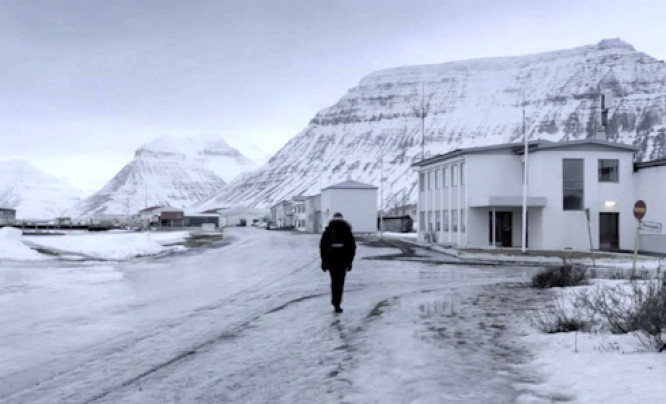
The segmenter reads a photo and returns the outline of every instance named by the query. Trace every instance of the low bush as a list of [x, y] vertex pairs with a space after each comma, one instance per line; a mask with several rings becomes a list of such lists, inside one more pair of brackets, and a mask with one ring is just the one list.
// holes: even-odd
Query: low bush
[[569, 310], [565, 309], [563, 303], [559, 303], [549, 306], [544, 310], [536, 312], [529, 318], [531, 325], [542, 332], [549, 333], [554, 333], [580, 331], [587, 331], [591, 330], [593, 323], [590, 316], [578, 309]]
[[546, 288], [561, 287], [578, 286], [586, 283], [588, 279], [586, 269], [572, 264], [567, 264], [557, 267], [552, 267], [541, 271], [532, 277], [532, 287], [543, 289]]

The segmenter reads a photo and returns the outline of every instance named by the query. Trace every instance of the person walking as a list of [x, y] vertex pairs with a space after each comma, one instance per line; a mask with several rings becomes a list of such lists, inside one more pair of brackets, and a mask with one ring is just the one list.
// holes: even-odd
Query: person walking
[[321, 269], [325, 272], [328, 271], [331, 279], [331, 302], [336, 313], [342, 313], [341, 304], [346, 274], [352, 270], [352, 263], [355, 256], [356, 246], [351, 227], [344, 219], [341, 213], [336, 212], [323, 233], [320, 242]]

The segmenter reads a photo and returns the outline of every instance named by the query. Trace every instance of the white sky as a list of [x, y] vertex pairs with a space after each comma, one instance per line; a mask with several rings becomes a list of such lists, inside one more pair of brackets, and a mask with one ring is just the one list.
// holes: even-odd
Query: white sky
[[161, 135], [187, 137], [201, 133], [218, 134], [254, 159], [247, 144], [253, 144], [272, 154], [304, 128], [317, 111], [331, 105], [366, 74], [379, 69], [405, 65], [438, 63], [479, 57], [519, 55], [593, 44], [604, 38], [619, 37], [660, 60], [666, 57], [663, 22], [666, 15], [666, 3], [660, 0], [552, 1], [528, 0], [225, 0], [130, 0], [96, 1], [83, 0], [0, 0], [0, 160], [23, 159], [85, 190], [99, 188], [133, 157], [135, 149]]

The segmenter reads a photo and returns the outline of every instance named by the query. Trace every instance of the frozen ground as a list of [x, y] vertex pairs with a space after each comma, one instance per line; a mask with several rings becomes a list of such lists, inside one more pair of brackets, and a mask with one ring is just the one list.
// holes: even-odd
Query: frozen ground
[[540, 344], [541, 337], [526, 326], [525, 315], [552, 297], [520, 286], [535, 269], [486, 265], [473, 265], [396, 240], [360, 242], [357, 260], [347, 282], [342, 315], [333, 314], [329, 301], [329, 277], [319, 269], [318, 236], [245, 228], [225, 229], [228, 245], [175, 256], [140, 258], [124, 262], [0, 261], [0, 403], [163, 403], [167, 402], [310, 403], [487, 403], [575, 401], [586, 396], [577, 377], [566, 378], [557, 359], [559, 344]]

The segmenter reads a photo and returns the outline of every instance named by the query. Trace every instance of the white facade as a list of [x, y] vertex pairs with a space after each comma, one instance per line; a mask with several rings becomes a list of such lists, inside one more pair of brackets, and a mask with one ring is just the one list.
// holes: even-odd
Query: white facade
[[641, 163], [637, 164], [637, 170], [635, 174], [634, 191], [635, 200], [643, 200], [646, 204], [646, 212], [643, 220], [647, 222], [653, 222], [659, 224], [662, 228], [661, 232], [647, 231], [640, 231], [640, 250], [662, 253], [666, 253], [666, 235], [664, 232], [664, 225], [666, 225], [666, 159], [661, 161], [650, 163]]
[[347, 181], [324, 188], [321, 193], [321, 209], [323, 226], [326, 226], [336, 212], [340, 212], [344, 218], [352, 227], [353, 232], [358, 233], [377, 232], [377, 214], [378, 210], [377, 187], [349, 180]]
[[284, 200], [271, 207], [270, 211], [271, 213], [271, 220], [276, 224], [278, 228], [291, 228], [293, 225], [293, 211], [292, 202]]
[[306, 225], [306, 231], [310, 233], [319, 233], [323, 232], [322, 226], [323, 222], [321, 208], [321, 194], [316, 194], [318, 195], [311, 196], [305, 201]]
[[[588, 250], [590, 246], [586, 209], [590, 212], [590, 230], [593, 248], [609, 248], [632, 249], [635, 226], [632, 211], [634, 202], [633, 147], [602, 141], [590, 140], [558, 143], [544, 142], [531, 142], [528, 163], [527, 212], [527, 246], [531, 249], [563, 249]], [[520, 143], [459, 150], [415, 164], [419, 177], [419, 196], [418, 203], [419, 239], [438, 243], [472, 247], [486, 247], [491, 246], [518, 247], [522, 246], [523, 147]], [[565, 185], [569, 196], [565, 202]]]
[[266, 218], [270, 215], [270, 211], [267, 209], [263, 209], [251, 207], [235, 207], [222, 210], [219, 213], [220, 227], [237, 226], [245, 225], [246, 226], [250, 226], [256, 220], [261, 220]]
[[295, 230], [305, 232], [307, 228], [307, 222], [306, 203], [307, 197], [301, 196], [296, 196], [292, 198], [293, 224]]

